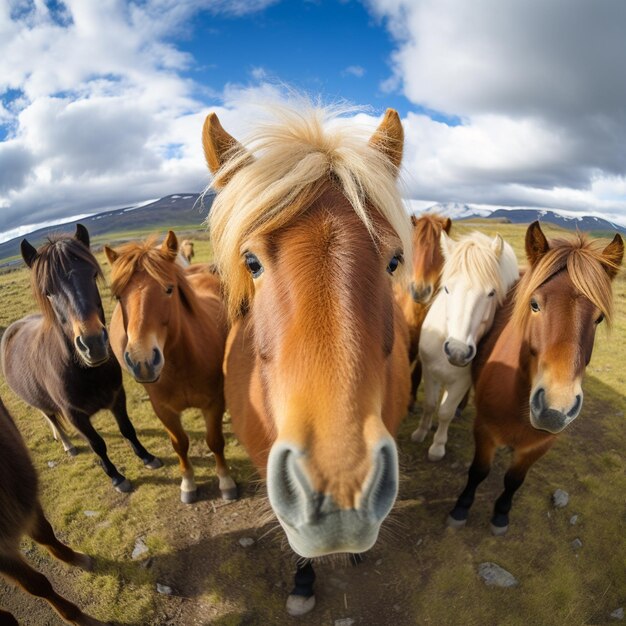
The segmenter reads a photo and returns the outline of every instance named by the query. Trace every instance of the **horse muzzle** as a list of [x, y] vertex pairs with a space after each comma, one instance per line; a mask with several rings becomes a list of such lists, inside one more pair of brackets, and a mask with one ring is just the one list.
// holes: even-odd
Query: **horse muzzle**
[[412, 298], [415, 303], [420, 304], [427, 304], [430, 300], [433, 293], [433, 287], [431, 284], [419, 283], [411, 282], [409, 286], [409, 291]]
[[534, 428], [556, 434], [562, 431], [579, 415], [582, 408], [583, 400], [582, 390], [575, 395], [568, 408], [550, 406], [547, 398], [546, 391], [543, 387], [537, 387], [531, 394], [529, 403], [530, 411], [530, 420], [531, 424]]
[[102, 328], [101, 332], [94, 334], [80, 334], [75, 337], [74, 342], [75, 347], [78, 353], [85, 364], [90, 367], [95, 367], [101, 365], [109, 359], [109, 347], [108, 334], [106, 328]]
[[450, 338], [445, 341], [443, 348], [445, 354], [450, 364], [459, 367], [463, 367], [469, 364], [476, 354], [476, 349], [472, 344], [468, 345], [460, 341]]
[[124, 361], [129, 371], [138, 382], [143, 383], [152, 383], [157, 382], [160, 377], [164, 362], [163, 355], [160, 349], [155, 347], [147, 358], [133, 358], [130, 351], [126, 350], [124, 353]]
[[271, 505], [285, 531], [291, 547], [300, 557], [311, 558], [336, 553], [359, 553], [369, 550], [376, 542], [381, 524], [393, 506], [398, 491], [398, 462], [395, 444], [392, 439], [386, 438], [374, 448], [371, 469], [365, 481], [358, 504], [353, 508], [341, 508], [335, 503], [332, 494], [316, 492], [311, 486], [305, 467], [306, 453], [291, 445], [284, 443], [274, 445], [268, 458], [267, 488]]

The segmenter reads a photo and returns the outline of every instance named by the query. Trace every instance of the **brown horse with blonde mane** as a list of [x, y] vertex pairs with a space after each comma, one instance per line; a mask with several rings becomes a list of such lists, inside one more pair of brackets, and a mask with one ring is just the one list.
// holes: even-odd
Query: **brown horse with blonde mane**
[[411, 215], [413, 260], [408, 288], [399, 285], [396, 289], [396, 296], [408, 325], [410, 338], [409, 355], [412, 371], [411, 402], [414, 402], [421, 379], [422, 369], [418, 358], [420, 331], [433, 297], [437, 292], [444, 263], [440, 240], [442, 231], [449, 234], [452, 224], [450, 218], [434, 214], [423, 214], [419, 218]]
[[538, 223], [533, 222], [526, 233], [526, 253], [530, 266], [518, 284], [513, 298], [499, 310], [492, 328], [480, 345], [473, 369], [477, 415], [474, 426], [475, 456], [468, 473], [468, 481], [448, 519], [449, 526], [460, 527], [465, 525], [477, 486], [488, 476], [497, 446], [507, 446], [513, 449], [512, 461], [504, 479], [505, 490], [496, 501], [491, 522], [492, 533], [499, 535], [507, 532], [513, 495], [522, 484], [529, 468], [548, 451], [558, 436], [581, 412], [583, 401], [582, 382], [586, 366], [590, 362], [597, 326], [604, 320], [610, 324], [613, 309], [612, 282], [622, 261], [624, 248], [622, 238], [618, 235], [603, 249], [579, 234], [573, 241], [559, 239], [548, 242]]
[[[225, 393], [235, 432], [266, 481], [270, 503], [295, 553], [307, 558], [342, 552], [359, 553], [368, 550], [376, 541], [380, 526], [394, 504], [398, 486], [398, 462], [394, 436], [408, 406], [410, 383], [406, 325], [393, 296], [394, 275], [411, 255], [410, 222], [397, 191], [396, 178], [402, 155], [403, 131], [397, 112], [389, 109], [370, 141], [353, 125], [343, 124], [325, 108], [302, 112], [277, 106], [277, 122], [264, 122], [245, 149], [222, 128], [215, 113], [206, 118], [203, 137], [205, 155], [219, 192], [210, 212], [209, 222], [216, 261], [224, 282], [232, 325], [225, 358]], [[292, 614], [307, 612], [314, 604], [311, 563], [300, 568], [287, 607]]]
[[[20, 550], [20, 542], [25, 533], [38, 543], [44, 546], [58, 559], [89, 571], [93, 568], [90, 556], [73, 550], [58, 540], [42, 509], [38, 494], [38, 478], [26, 446], [14, 421], [0, 399], [0, 574], [17, 583], [29, 593], [47, 600], [63, 619], [70, 623], [88, 626], [104, 626], [101, 622], [82, 612], [80, 608], [54, 591], [48, 579], [25, 562]], [[10, 626], [19, 624], [10, 613], [0, 610], [0, 624]]]
[[219, 277], [206, 266], [198, 264], [184, 269], [177, 262], [178, 242], [174, 233], [170, 231], [161, 246], [156, 248], [154, 239], [139, 243], [130, 243], [116, 250], [105, 246], [105, 252], [112, 267], [111, 290], [118, 302], [113, 313], [111, 324], [111, 345], [118, 360], [146, 390], [156, 414], [166, 429], [179, 460], [182, 474], [181, 501], [192, 504], [198, 496], [193, 467], [188, 457], [189, 439], [181, 424], [181, 412], [188, 408], [200, 408], [206, 427], [206, 443], [215, 456], [220, 491], [224, 499], [235, 499], [237, 491], [224, 457], [224, 440], [222, 430], [224, 402], [222, 365], [227, 328]]

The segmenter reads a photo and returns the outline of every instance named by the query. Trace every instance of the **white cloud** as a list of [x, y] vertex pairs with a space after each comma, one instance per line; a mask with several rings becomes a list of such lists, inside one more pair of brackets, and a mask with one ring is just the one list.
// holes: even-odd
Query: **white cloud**
[[342, 75], [346, 76], [347, 75], [353, 76], [357, 78], [362, 78], [366, 73], [366, 69], [359, 65], [351, 65], [342, 70]]

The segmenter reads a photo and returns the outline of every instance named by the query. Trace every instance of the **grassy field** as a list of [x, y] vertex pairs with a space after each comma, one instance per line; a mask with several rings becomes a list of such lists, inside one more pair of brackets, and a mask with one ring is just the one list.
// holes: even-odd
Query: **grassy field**
[[[500, 454], [491, 476], [480, 489], [466, 529], [456, 532], [445, 529], [445, 518], [463, 484], [473, 452], [470, 407], [450, 428], [449, 452], [439, 465], [427, 462], [428, 441], [416, 446], [409, 439], [418, 417], [406, 419], [399, 438], [403, 477], [398, 502], [382, 538], [358, 568], [339, 562], [322, 562], [317, 568], [317, 606], [312, 614], [297, 621], [302, 624], [333, 624], [335, 619], [352, 618], [355, 624], [517, 625], [542, 624], [598, 624], [610, 622], [609, 613], [626, 602], [626, 523], [625, 396], [626, 279], [623, 273], [614, 283], [617, 311], [613, 332], [598, 331], [594, 355], [586, 377], [583, 413], [544, 458], [533, 467], [513, 506], [509, 535], [494, 539], [488, 529], [491, 506], [500, 491], [508, 454]], [[109, 413], [98, 414], [93, 422], [108, 444], [111, 458], [136, 487], [131, 494], [117, 494], [83, 442], [78, 457], [66, 458], [41, 417], [22, 403], [0, 379], [0, 392], [24, 435], [41, 478], [42, 501], [60, 538], [97, 558], [96, 572], [86, 573], [70, 569], [27, 540], [23, 547], [29, 561], [48, 575], [56, 588], [98, 618], [124, 624], [292, 624], [282, 607], [292, 582], [293, 559], [273, 523], [262, 523], [268, 506], [247, 456], [227, 430], [227, 455], [242, 498], [232, 505], [219, 500], [214, 465], [203, 442], [201, 415], [193, 410], [184, 419], [192, 440], [191, 454], [201, 489], [201, 501], [189, 507], [180, 503], [177, 460], [142, 388], [125, 374], [129, 413], [145, 446], [164, 460], [164, 469], [146, 471], [121, 438]], [[0, 276], [0, 329], [33, 309], [26, 269]], [[46, 604], [0, 581], [0, 603], [24, 624], [61, 624]], [[521, 583], [513, 589], [486, 587], [476, 574], [479, 563], [493, 561], [512, 572]], [[461, 224], [452, 229], [458, 235], [475, 227], [491, 235], [500, 232], [522, 258], [524, 227], [505, 224]], [[556, 487], [570, 492], [568, 507], [555, 510], [549, 500]], [[208, 261], [211, 253], [207, 239], [196, 238], [197, 261]], [[145, 541], [149, 552], [135, 561], [131, 555], [138, 537]], [[107, 287], [101, 289], [108, 318], [114, 305]], [[171, 586], [173, 595], [157, 594], [156, 583]], [[246, 549], [237, 541], [246, 536], [256, 541]], [[97, 255], [108, 278], [109, 268], [100, 251]], [[576, 551], [570, 544], [576, 537], [583, 543]], [[546, 226], [548, 236], [558, 232]]]

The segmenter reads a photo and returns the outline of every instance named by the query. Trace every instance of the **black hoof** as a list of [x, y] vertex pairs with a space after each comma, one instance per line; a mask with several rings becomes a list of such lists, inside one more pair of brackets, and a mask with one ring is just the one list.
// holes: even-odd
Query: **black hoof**
[[78, 455], [78, 450], [76, 447], [72, 446], [72, 447], [66, 450], [67, 455], [73, 457]]
[[149, 469], [157, 469], [163, 467], [163, 462], [158, 458], [153, 456], [151, 457], [150, 457], [146, 460], [144, 460], [144, 466], [148, 468]]
[[128, 493], [132, 491], [132, 484], [128, 479], [124, 478], [117, 483], [113, 483], [114, 487], [118, 492], [123, 493]]
[[194, 504], [197, 500], [198, 494], [197, 489], [193, 491], [181, 491], [181, 502], [185, 504]]
[[496, 536], [500, 536], [505, 534], [508, 530], [509, 522], [508, 515], [497, 514], [492, 517], [490, 526], [492, 534]]
[[221, 495], [222, 499], [228, 501], [232, 501], [237, 500], [238, 496], [237, 486], [231, 488], [227, 489], [221, 490]]

